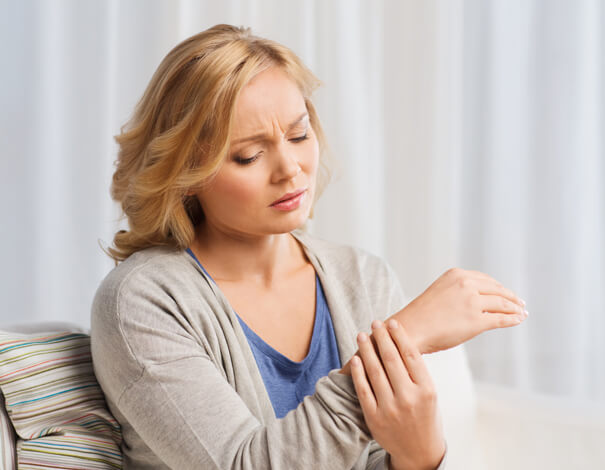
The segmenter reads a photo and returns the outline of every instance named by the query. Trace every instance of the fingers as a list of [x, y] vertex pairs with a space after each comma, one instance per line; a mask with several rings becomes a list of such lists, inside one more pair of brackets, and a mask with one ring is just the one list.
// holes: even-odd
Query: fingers
[[390, 333], [382, 322], [375, 320], [372, 324], [373, 334], [381, 360], [392, 388], [395, 394], [402, 391], [406, 388], [412, 385], [412, 381], [407, 371], [399, 350]]
[[503, 328], [514, 326], [520, 324], [528, 315], [523, 304], [520, 299], [507, 289], [496, 287], [487, 283], [483, 283], [480, 287], [480, 307], [483, 312], [489, 313], [489, 315], [485, 315], [483, 319], [488, 329]]
[[363, 332], [358, 334], [357, 339], [360, 355], [364, 368], [377, 401], [384, 403], [392, 399], [393, 395], [392, 389], [381, 362], [367, 334]]
[[375, 321], [372, 325], [376, 349], [369, 337], [364, 332], [358, 335], [359, 354], [361, 358], [354, 356], [351, 360], [351, 375], [360, 404], [366, 418], [375, 415], [380, 407], [392, 402], [395, 396], [406, 396], [411, 393], [416, 386], [426, 390], [434, 390], [433, 381], [418, 349], [399, 322], [392, 318], [388, 323], [388, 327], [379, 321]]
[[522, 316], [524, 316], [524, 308], [509, 300], [496, 295], [480, 295], [478, 304], [483, 312], [515, 314]]
[[506, 288], [492, 280], [492, 282], [483, 280], [478, 281], [478, 289], [480, 294], [485, 295], [497, 295], [506, 299], [516, 304], [524, 309], [525, 307], [524, 301], [519, 297], [510, 289]]
[[371, 387], [368, 381], [360, 357], [354, 356], [351, 360], [351, 374], [356, 392], [363, 412], [366, 417], [375, 415], [377, 404]]
[[511, 290], [505, 287], [499, 282], [487, 274], [479, 271], [469, 270], [461, 270], [477, 282], [480, 294], [484, 294], [499, 295], [525, 308], [525, 302]]
[[432, 379], [419, 350], [405, 331], [401, 324], [396, 319], [390, 319], [387, 323], [389, 331], [398, 348], [400, 355], [403, 360], [409, 376], [413, 382], [419, 385], [433, 385]]
[[515, 326], [521, 323], [525, 319], [518, 315], [514, 315], [506, 314], [495, 313], [495, 314], [484, 315], [482, 321], [485, 322], [486, 328], [487, 329], [505, 328]]

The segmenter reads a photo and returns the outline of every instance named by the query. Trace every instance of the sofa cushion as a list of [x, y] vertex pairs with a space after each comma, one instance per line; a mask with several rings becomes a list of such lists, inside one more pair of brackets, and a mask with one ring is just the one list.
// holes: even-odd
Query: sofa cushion
[[90, 350], [90, 337], [85, 333], [70, 331], [47, 333], [20, 333], [0, 331], [0, 387], [6, 402], [6, 409], [17, 435], [17, 456], [19, 468], [35, 468], [96, 469], [121, 468], [121, 434], [119, 425], [107, 409], [104, 397], [93, 372]]

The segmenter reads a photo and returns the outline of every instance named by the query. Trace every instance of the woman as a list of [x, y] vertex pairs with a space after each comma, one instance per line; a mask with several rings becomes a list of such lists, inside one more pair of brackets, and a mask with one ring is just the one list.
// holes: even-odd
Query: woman
[[[303, 228], [326, 180], [323, 133], [310, 97], [319, 82], [290, 50], [272, 41], [253, 36], [248, 29], [219, 24], [177, 45], [160, 64], [133, 116], [117, 138], [120, 148], [111, 195], [122, 204], [130, 230], [118, 232], [108, 253], [120, 264], [103, 280], [93, 303], [91, 336], [95, 371], [111, 410], [122, 426], [125, 467], [151, 469], [304, 468], [355, 469], [370, 468], [443, 468], [445, 450], [434, 388], [420, 354], [453, 347], [487, 329], [517, 325], [524, 317], [521, 299], [485, 274], [452, 268], [406, 307], [397, 278], [386, 262], [361, 250], [313, 238]], [[362, 332], [372, 326], [372, 339]]]

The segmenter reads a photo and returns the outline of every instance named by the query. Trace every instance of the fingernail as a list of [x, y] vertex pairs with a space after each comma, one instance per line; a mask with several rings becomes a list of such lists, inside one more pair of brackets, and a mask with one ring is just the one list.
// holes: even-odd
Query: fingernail
[[391, 318], [388, 322], [388, 324], [389, 328], [394, 329], [396, 329], [398, 326], [398, 322], [396, 320], [392, 319]]
[[374, 329], [381, 328], [383, 325], [381, 321], [379, 320], [374, 320], [372, 323], [372, 328]]
[[529, 312], [526, 310], [524, 310], [524, 313], [526, 317], [529, 316]]
[[352, 366], [356, 367], [360, 365], [360, 358], [357, 356], [353, 356], [352, 361], [351, 359], [352, 365]]
[[520, 300], [522, 303], [524, 307], [526, 304], [525, 300], [521, 299]]
[[357, 338], [358, 340], [358, 342], [363, 342], [367, 341], [368, 337], [366, 333], [362, 332], [360, 333], [359, 333]]

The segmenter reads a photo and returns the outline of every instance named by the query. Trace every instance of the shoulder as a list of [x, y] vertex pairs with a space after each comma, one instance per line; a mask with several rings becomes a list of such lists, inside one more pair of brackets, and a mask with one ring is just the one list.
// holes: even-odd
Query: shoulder
[[152, 247], [134, 253], [108, 273], [101, 283], [97, 291], [97, 297], [102, 296], [106, 301], [110, 298], [117, 299], [125, 293], [135, 291], [151, 295], [155, 292], [186, 283], [188, 279], [197, 274], [195, 267], [188, 258], [191, 258], [182, 250], [165, 247]]
[[349, 308], [351, 315], [359, 317], [355, 320], [362, 326], [370, 317], [382, 319], [405, 306], [405, 296], [396, 273], [389, 263], [381, 257], [360, 248], [326, 240], [320, 238], [301, 231], [295, 231], [291, 233], [303, 244], [308, 255], [313, 258], [312, 262], [322, 270], [334, 292]]
[[355, 277], [362, 281], [375, 279], [382, 280], [386, 278], [396, 280], [397, 276], [389, 262], [379, 256], [361, 248], [320, 238], [301, 230], [297, 230], [291, 233], [306, 247], [307, 253], [311, 253], [327, 274], [334, 276]]
[[203, 275], [198, 270], [193, 259], [183, 250], [164, 247], [155, 247], [139, 251], [133, 254], [110, 271], [100, 284], [93, 299], [91, 313], [91, 330], [98, 332], [105, 330], [108, 335], [118, 329], [121, 334], [131, 331], [138, 332], [142, 324], [157, 322], [159, 327], [166, 328], [167, 324], [191, 309], [192, 298], [198, 300], [197, 305], [202, 305], [199, 301], [210, 297], [208, 293], [209, 289]]
[[123, 392], [140, 377], [144, 370], [188, 356], [203, 355], [210, 349], [198, 325], [210, 316], [208, 287], [204, 285], [204, 278], [189, 261], [190, 256], [182, 250], [160, 247], [155, 247], [136, 252], [109, 272], [97, 290], [91, 307], [91, 349], [95, 373], [105, 393], [116, 403]]

